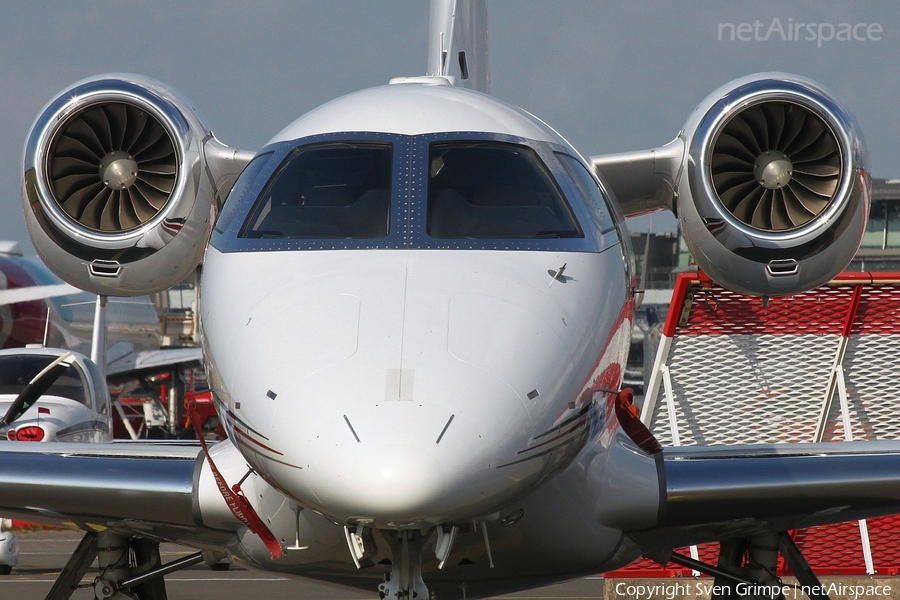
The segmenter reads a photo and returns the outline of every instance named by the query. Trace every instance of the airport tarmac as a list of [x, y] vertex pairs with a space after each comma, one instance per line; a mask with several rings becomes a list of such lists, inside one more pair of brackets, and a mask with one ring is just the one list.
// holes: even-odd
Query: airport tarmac
[[[176, 572], [166, 577], [168, 600], [212, 600], [254, 598], [264, 598], [268, 600], [341, 600], [378, 599], [377, 594], [336, 588], [314, 581], [253, 570], [236, 561], [228, 571], [214, 571], [202, 564]], [[81, 539], [77, 531], [41, 531], [17, 532], [20, 542], [19, 562], [10, 575], [0, 577], [0, 598], [44, 598], [49, 591], [57, 575]], [[604, 583], [601, 577], [583, 579], [511, 595], [503, 598], [521, 598], [531, 600], [602, 599]], [[191, 549], [173, 544], [162, 544], [161, 549], [163, 563], [194, 553]], [[92, 588], [76, 590], [72, 600], [90, 600], [94, 598]], [[97, 573], [93, 567], [84, 579], [87, 585]]]
[[[274, 600], [377, 600], [377, 594], [326, 585], [315, 581], [253, 570], [236, 561], [228, 571], [214, 571], [201, 564], [174, 573], [166, 577], [168, 600], [239, 600], [243, 598]], [[708, 600], [713, 580], [706, 578], [619, 579], [606, 581], [598, 575], [546, 587], [499, 597], [511, 600]], [[9, 576], [0, 576], [0, 598], [45, 598], [59, 572], [80, 540], [79, 532], [58, 530], [18, 532], [20, 543], [20, 561]], [[900, 600], [900, 579], [889, 577], [831, 577], [822, 580], [832, 600]], [[194, 553], [191, 549], [173, 544], [162, 544], [161, 549], [163, 563]], [[97, 568], [91, 568], [85, 579], [86, 588], [75, 591], [72, 600], [92, 600], [94, 596], [90, 585]], [[787, 600], [808, 599], [787, 577], [784, 590]]]

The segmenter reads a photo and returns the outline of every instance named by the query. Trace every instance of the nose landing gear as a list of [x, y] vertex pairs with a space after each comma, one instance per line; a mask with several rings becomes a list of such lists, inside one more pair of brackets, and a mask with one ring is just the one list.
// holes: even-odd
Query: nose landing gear
[[428, 600], [428, 590], [421, 576], [421, 556], [427, 537], [421, 535], [416, 531], [400, 531], [390, 535], [386, 535], [394, 558], [391, 574], [387, 578], [385, 582], [379, 585], [379, 597], [386, 600]]

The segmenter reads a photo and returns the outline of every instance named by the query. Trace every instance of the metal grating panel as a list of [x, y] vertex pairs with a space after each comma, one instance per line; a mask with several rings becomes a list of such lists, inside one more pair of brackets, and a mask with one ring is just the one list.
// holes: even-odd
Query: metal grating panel
[[[854, 439], [900, 439], [900, 421], [897, 417], [900, 412], [900, 335], [878, 334], [851, 335], [843, 365], [845, 373], [852, 431]], [[840, 441], [844, 439], [844, 431], [839, 412], [839, 402], [833, 402], [830, 412], [824, 440]]]
[[[828, 409], [822, 440], [845, 440], [838, 390], [829, 398], [835, 361], [839, 359], [845, 382], [853, 439], [900, 439], [900, 420], [893, 418], [900, 410], [900, 361], [893, 358], [900, 355], [900, 288], [895, 275], [887, 282], [853, 279], [794, 296], [767, 300], [741, 295], [712, 284], [687, 286], [679, 321], [666, 329], [675, 333], [665, 363], [669, 371], [679, 444], [685, 445], [813, 442], [823, 410]], [[667, 401], [661, 386], [656, 397], [645, 400], [655, 403], [649, 426], [663, 445], [674, 443]], [[841, 356], [842, 334], [847, 334], [846, 350]], [[858, 307], [853, 302], [855, 290], [859, 295]]]
[[770, 298], [765, 301], [761, 298], [743, 295], [715, 285], [689, 288], [684, 302], [689, 308], [689, 320], [679, 320], [676, 336], [753, 335], [764, 333], [773, 334], [839, 334], [844, 324], [852, 297], [852, 288], [831, 286], [793, 296]]
[[[724, 335], [675, 337], [668, 365], [672, 383], [677, 427], [681, 445], [744, 444], [813, 441], [817, 420], [827, 389], [828, 377], [840, 339], [840, 335]], [[667, 403], [659, 398], [650, 428], [662, 445], [673, 445]]]
[[[869, 535], [872, 545], [873, 560], [876, 573], [880, 575], [900, 575], [900, 557], [897, 550], [897, 538], [900, 531], [900, 516], [893, 516], [868, 521]], [[823, 540], [823, 547], [827, 548], [828, 540]]]
[[795, 542], [804, 554], [813, 570], [820, 575], [864, 574], [864, 562], [859, 525], [857, 521], [826, 526], [810, 528], [797, 531], [794, 535]]
[[862, 286], [862, 295], [856, 317], [853, 322], [851, 334], [900, 334], [900, 287], [897, 283], [885, 284], [874, 284]]
[[[664, 332], [672, 343], [663, 343], [652, 375], [671, 384], [671, 408], [663, 384], [649, 387], [645, 420], [662, 445], [673, 445], [673, 428], [681, 445], [700, 445], [813, 442], [823, 414], [822, 440], [839, 442], [845, 439], [840, 392], [845, 392], [852, 439], [900, 439], [900, 296], [900, 274], [844, 274], [826, 287], [785, 298], [760, 299], [731, 292], [693, 274], [680, 275]], [[864, 550], [857, 521], [793, 532], [795, 539], [816, 572], [825, 575], [866, 575]], [[867, 524], [874, 569], [880, 575], [900, 575], [900, 556], [895, 550], [900, 516], [869, 520]], [[644, 559], [608, 576], [617, 577], [688, 576], [690, 571], [681, 567], [665, 568]], [[718, 543], [699, 546], [701, 561], [717, 563]], [[670, 410], [675, 414], [675, 428], [669, 419]], [[840, 390], [838, 370], [846, 385]], [[780, 562], [779, 575], [789, 574]]]

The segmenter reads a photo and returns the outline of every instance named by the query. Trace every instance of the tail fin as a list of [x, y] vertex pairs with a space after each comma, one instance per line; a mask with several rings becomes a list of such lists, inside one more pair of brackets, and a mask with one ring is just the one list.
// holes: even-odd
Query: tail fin
[[487, 13], [486, 0], [432, 0], [430, 12], [430, 33], [427, 72], [428, 76], [441, 76], [452, 78], [456, 85], [488, 93], [489, 85], [487, 33]]

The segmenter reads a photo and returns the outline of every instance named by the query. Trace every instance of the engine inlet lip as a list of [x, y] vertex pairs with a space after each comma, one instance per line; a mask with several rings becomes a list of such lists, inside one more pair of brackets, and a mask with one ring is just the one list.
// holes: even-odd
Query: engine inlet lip
[[771, 231], [752, 227], [736, 218], [719, 200], [712, 179], [712, 152], [721, 133], [734, 115], [758, 104], [769, 102], [782, 102], [796, 105], [809, 111], [822, 120], [836, 140], [840, 156], [841, 180], [832, 198], [849, 198], [858, 178], [854, 172], [855, 146], [852, 136], [855, 130], [850, 117], [824, 93], [799, 81], [786, 80], [778, 81], [775, 87], [771, 80], [751, 82], [733, 89], [713, 104], [698, 126], [690, 142], [690, 156], [697, 168], [697, 177], [691, 178], [691, 186], [700, 188], [694, 195], [700, 217], [707, 221], [725, 221], [729, 226], [749, 239], [755, 240], [754, 245], [779, 245], [787, 243], [793, 245], [807, 241], [825, 225], [829, 226], [835, 223], [846, 209], [846, 202], [832, 201], [826, 209], [806, 223], [796, 228]]
[[176, 198], [185, 191], [188, 179], [184, 166], [184, 148], [192, 129], [180, 111], [167, 99], [152, 90], [127, 80], [117, 79], [97, 79], [76, 85], [44, 109], [34, 125], [25, 150], [25, 186], [33, 185], [38, 202], [31, 201], [27, 209], [44, 216], [37, 220], [45, 230], [49, 227], [72, 239], [79, 239], [107, 248], [121, 248], [132, 247], [140, 243], [144, 236], [158, 227], [176, 207], [177, 203], [170, 201], [151, 219], [137, 227], [117, 232], [105, 232], [87, 227], [75, 220], [63, 210], [52, 188], [48, 185], [51, 155], [57, 136], [71, 120], [96, 105], [113, 102], [130, 104], [145, 111], [160, 123], [175, 148], [176, 161], [180, 165], [171, 197]]

